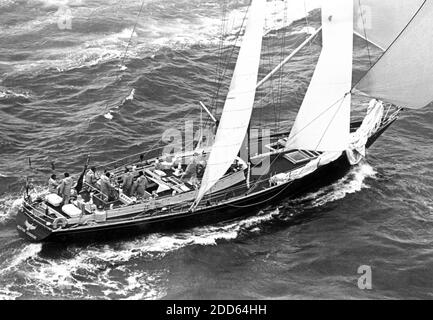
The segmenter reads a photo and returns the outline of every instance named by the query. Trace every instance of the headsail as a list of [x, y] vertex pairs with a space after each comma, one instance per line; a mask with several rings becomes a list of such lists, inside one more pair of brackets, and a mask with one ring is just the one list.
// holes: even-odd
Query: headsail
[[431, 23], [433, 16], [433, 1], [426, 0], [401, 34], [379, 60], [359, 82], [356, 86], [357, 89], [372, 97], [400, 106], [409, 108], [418, 109], [423, 107], [433, 101], [433, 92], [432, 88], [433, 78], [433, 30]]
[[325, 151], [344, 151], [348, 145], [350, 128], [350, 107], [351, 97], [349, 93], [351, 89], [352, 73], [353, 31], [353, 2], [345, 0], [325, 0], [322, 6], [322, 30], [323, 48], [312, 79], [290, 134], [286, 148]]
[[228, 94], [225, 103], [213, 146], [208, 160], [200, 188], [196, 198], [195, 204], [197, 204], [203, 197], [226, 172], [236, 157], [241, 147], [248, 128], [252, 112], [255, 95], [260, 57], [264, 23], [265, 6], [266, 0], [252, 0], [248, 14], [248, 18], [244, 35]]
[[409, 0], [405, 1], [389, 0], [354, 0], [354, 28], [355, 32], [383, 49], [387, 49], [394, 40], [404, 28], [425, 0]]

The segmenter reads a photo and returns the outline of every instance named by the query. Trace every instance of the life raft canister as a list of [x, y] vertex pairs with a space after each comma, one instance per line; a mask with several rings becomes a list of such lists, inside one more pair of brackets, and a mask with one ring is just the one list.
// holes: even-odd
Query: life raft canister
[[68, 223], [66, 218], [62, 217], [59, 217], [55, 219], [53, 223], [53, 228], [56, 229], [62, 228], [66, 227], [67, 223]]

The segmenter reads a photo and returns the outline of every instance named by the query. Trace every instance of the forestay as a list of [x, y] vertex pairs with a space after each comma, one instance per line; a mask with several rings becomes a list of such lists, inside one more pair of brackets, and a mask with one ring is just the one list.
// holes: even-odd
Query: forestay
[[401, 34], [379, 60], [361, 80], [356, 86], [357, 89], [372, 97], [400, 106], [415, 109], [421, 108], [433, 101], [433, 92], [432, 88], [433, 78], [433, 29], [430, 22], [433, 21], [433, 1], [427, 0], [422, 6]]
[[325, 151], [341, 151], [347, 149], [350, 127], [350, 114], [352, 70], [353, 36], [353, 2], [345, 0], [329, 0], [323, 1], [322, 10], [322, 34], [323, 48], [310, 84], [290, 134], [286, 148]]
[[236, 157], [240, 149], [247, 132], [252, 112], [255, 95], [263, 33], [265, 8], [266, 0], [252, 0], [249, 10], [245, 32], [227, 97], [225, 103], [213, 146], [210, 154], [200, 188], [196, 198], [195, 204], [197, 204], [202, 198], [226, 172]]

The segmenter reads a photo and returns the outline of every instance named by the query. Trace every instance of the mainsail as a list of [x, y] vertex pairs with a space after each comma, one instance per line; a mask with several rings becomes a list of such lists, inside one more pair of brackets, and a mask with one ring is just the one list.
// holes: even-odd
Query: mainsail
[[256, 89], [264, 25], [265, 6], [266, 0], [252, 0], [249, 10], [245, 31], [233, 76], [225, 103], [213, 146], [208, 160], [200, 188], [196, 198], [195, 204], [198, 204], [203, 197], [226, 172], [236, 157], [241, 147], [248, 128], [252, 112]]
[[356, 86], [357, 89], [372, 97], [400, 106], [409, 108], [418, 109], [423, 107], [433, 101], [433, 92], [432, 88], [433, 78], [433, 30], [431, 23], [433, 16], [433, 1], [426, 0], [409, 22], [404, 30], [391, 46], [378, 61], [360, 81]]
[[383, 49], [387, 49], [394, 40], [404, 28], [423, 3], [425, 0], [408, 0], [404, 1], [392, 0], [354, 0], [354, 31], [361, 36]]
[[345, 0], [325, 0], [322, 5], [322, 36], [323, 42], [322, 51], [310, 84], [290, 134], [286, 148], [325, 151], [341, 151], [346, 149], [348, 145], [350, 128], [350, 114], [352, 70], [353, 38], [353, 2]]

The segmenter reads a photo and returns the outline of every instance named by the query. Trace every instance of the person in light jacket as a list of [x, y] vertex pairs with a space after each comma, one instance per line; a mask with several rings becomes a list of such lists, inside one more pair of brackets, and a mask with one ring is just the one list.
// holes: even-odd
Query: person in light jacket
[[63, 178], [59, 186], [59, 192], [60, 196], [62, 196], [64, 205], [65, 204], [69, 204], [70, 199], [71, 195], [71, 191], [73, 184], [73, 179], [68, 175], [70, 174], [66, 172], [64, 175], [64, 180]]
[[111, 200], [115, 199], [115, 192], [114, 188], [111, 183], [110, 176], [111, 176], [110, 172], [107, 172], [101, 176], [100, 180], [100, 184], [101, 192], [107, 197], [108, 201], [113, 201]]
[[[96, 173], [96, 168], [93, 166], [86, 172], [85, 177], [85, 182], [89, 185], [93, 187], [96, 185], [97, 179], [95, 175]], [[85, 189], [90, 191], [90, 187], [89, 189], [86, 185]]]

